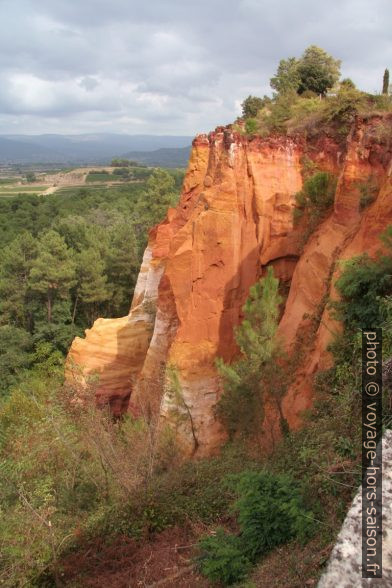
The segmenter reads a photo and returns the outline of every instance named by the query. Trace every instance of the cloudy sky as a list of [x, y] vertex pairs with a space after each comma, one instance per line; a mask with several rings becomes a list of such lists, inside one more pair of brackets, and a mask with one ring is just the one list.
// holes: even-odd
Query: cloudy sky
[[324, 2], [303, 0], [0, 0], [0, 133], [45, 133], [111, 132], [192, 135], [232, 121], [240, 113], [240, 103], [246, 95], [270, 93], [269, 79], [275, 71], [280, 58], [300, 55], [309, 44], [317, 44], [342, 61], [342, 75], [353, 79], [360, 88], [379, 92], [384, 68], [388, 66], [392, 69], [392, 0], [331, 0]]

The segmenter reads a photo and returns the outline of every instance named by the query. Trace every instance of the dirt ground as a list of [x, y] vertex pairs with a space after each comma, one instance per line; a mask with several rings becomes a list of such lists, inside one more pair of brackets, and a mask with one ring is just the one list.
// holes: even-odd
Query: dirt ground
[[109, 545], [97, 540], [86, 546], [84, 550], [67, 556], [61, 563], [61, 576], [65, 586], [75, 588], [145, 588], [161, 587], [180, 588], [206, 588], [211, 585], [198, 574], [192, 562], [194, 551], [195, 536], [190, 529], [171, 528], [164, 531], [149, 541], [139, 544], [135, 541], [125, 536], [118, 537]]

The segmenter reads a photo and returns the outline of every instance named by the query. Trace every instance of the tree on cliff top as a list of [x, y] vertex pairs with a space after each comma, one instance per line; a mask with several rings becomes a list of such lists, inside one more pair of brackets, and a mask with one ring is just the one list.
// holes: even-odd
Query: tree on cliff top
[[293, 57], [280, 61], [276, 75], [270, 79], [270, 86], [280, 94], [284, 94], [291, 91], [301, 94], [307, 91], [313, 92], [319, 95], [325, 95], [328, 89], [332, 88], [339, 79], [340, 75], [340, 67], [341, 61], [334, 58], [324, 50], [314, 45], [310, 45], [304, 52], [301, 58], [297, 59]]
[[297, 92], [300, 82], [300, 76], [298, 70], [299, 61], [296, 58], [292, 57], [286, 60], [284, 59], [280, 60], [278, 68], [275, 76], [271, 78], [270, 83], [271, 87], [279, 94], [285, 94], [291, 91]]
[[242, 113], [243, 118], [252, 118], [256, 117], [257, 113], [269, 102], [271, 102], [270, 98], [266, 96], [262, 98], [255, 96], [250, 95], [241, 103]]
[[382, 93], [387, 95], [389, 92], [389, 70], [386, 68], [384, 72], [383, 79], [383, 84]]

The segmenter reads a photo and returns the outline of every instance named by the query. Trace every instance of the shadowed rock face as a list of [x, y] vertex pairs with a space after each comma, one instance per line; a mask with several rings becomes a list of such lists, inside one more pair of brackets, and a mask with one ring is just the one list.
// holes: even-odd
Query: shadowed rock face
[[361, 586], [374, 586], [385, 588], [392, 586], [392, 431], [388, 430], [384, 435], [382, 442], [383, 483], [382, 492], [382, 504], [383, 534], [382, 549], [383, 575], [382, 579], [362, 579], [362, 488], [359, 489], [348, 512], [332, 553], [325, 573], [320, 580], [317, 588], [357, 588]]
[[[232, 329], [241, 322], [241, 310], [251, 285], [257, 281], [270, 263], [289, 293], [280, 325], [280, 332], [289, 350], [295, 348], [298, 334], [311, 328], [304, 315], [318, 312], [322, 318], [306, 350], [305, 361], [296, 375], [283, 403], [283, 414], [292, 428], [300, 426], [302, 411], [312, 404], [311, 378], [316, 370], [327, 366], [331, 360], [325, 349], [337, 327], [321, 305], [329, 291], [337, 261], [365, 251], [373, 252], [380, 247], [378, 235], [392, 220], [389, 144], [379, 142], [379, 128], [392, 125], [391, 118], [374, 117], [366, 121], [358, 120], [344, 151], [329, 138], [321, 137], [312, 145], [285, 137], [248, 139], [223, 127], [208, 135], [200, 135], [195, 139], [179, 205], [169, 211], [166, 219], [151, 232], [129, 316], [122, 319], [97, 321], [83, 339], [75, 339], [69, 357], [79, 368], [78, 380], [83, 382], [88, 374], [98, 372], [97, 398], [116, 405], [118, 411], [130, 410], [134, 413], [157, 413], [176, 428], [186, 450], [201, 455], [213, 452], [224, 440], [224, 433], [214, 415], [214, 407], [221, 391], [215, 367], [216, 356], [231, 360], [237, 352]], [[300, 231], [293, 229], [292, 216], [296, 193], [302, 188], [302, 158], [304, 154], [313, 159], [319, 167], [339, 174], [334, 211], [310, 238], [303, 251], [299, 248]], [[371, 179], [380, 189], [376, 202], [363, 213], [359, 212], [360, 184]], [[278, 417], [273, 406], [267, 407], [264, 427], [266, 449], [279, 434]], [[164, 372], [167, 365], [176, 367], [181, 395], [181, 406], [173, 406], [173, 395]]]

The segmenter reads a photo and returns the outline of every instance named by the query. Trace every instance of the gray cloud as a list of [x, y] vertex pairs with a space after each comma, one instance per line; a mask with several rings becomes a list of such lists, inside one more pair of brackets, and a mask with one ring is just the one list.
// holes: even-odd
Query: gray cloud
[[238, 115], [240, 102], [250, 93], [261, 95], [269, 92], [269, 79], [275, 71], [280, 58], [301, 54], [306, 46], [315, 42], [343, 61], [342, 75], [351, 77], [364, 90], [379, 91], [384, 68], [392, 64], [392, 49], [389, 30], [392, 14], [391, 0], [332, 0], [328, 3], [316, 3], [312, 0], [197, 0], [150, 0], [143, 2], [131, 0], [39, 0], [1, 0], [0, 5], [0, 132], [72, 132], [102, 131], [192, 134], [229, 122]]

